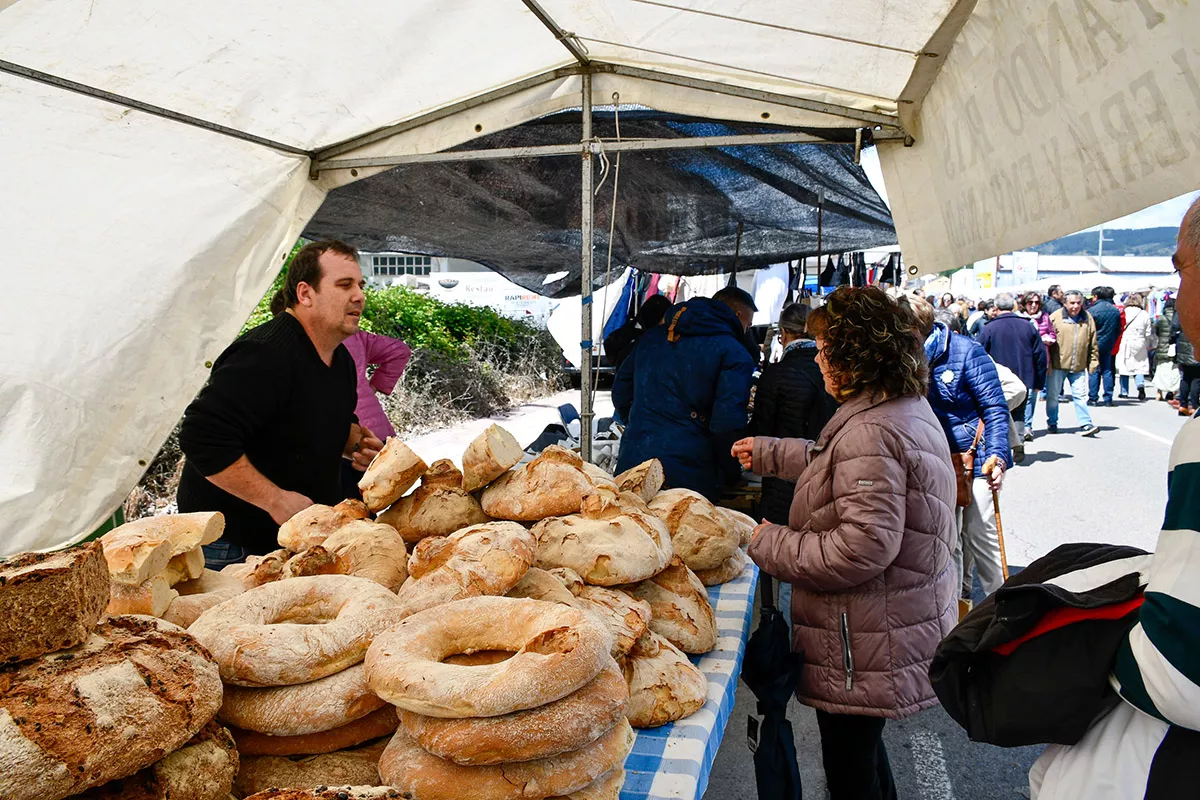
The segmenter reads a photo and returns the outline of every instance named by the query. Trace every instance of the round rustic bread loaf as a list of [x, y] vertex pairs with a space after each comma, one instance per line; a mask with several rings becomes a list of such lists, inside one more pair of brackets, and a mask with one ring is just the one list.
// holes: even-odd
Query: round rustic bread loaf
[[406, 542], [414, 543], [431, 536], [444, 536], [469, 526], [489, 521], [478, 500], [460, 485], [462, 476], [448, 460], [442, 460], [434, 464], [422, 479], [422, 484], [412, 494], [402, 497], [379, 515], [378, 521], [393, 527]]
[[469, 492], [485, 487], [521, 460], [524, 454], [517, 440], [506, 430], [493, 423], [468, 446], [463, 456], [463, 477], [462, 488]]
[[231, 733], [215, 722], [210, 722], [180, 749], [131, 776], [110, 782], [73, 796], [70, 800], [225, 800], [228, 796], [239, 768], [239, 758]]
[[638, 728], [651, 728], [682, 719], [698, 711], [705, 703], [708, 685], [704, 675], [684, 655], [667, 640], [652, 631], [648, 631], [621, 662], [629, 688], [630, 696], [626, 713], [631, 725]]
[[451, 601], [484, 594], [503, 595], [522, 579], [532, 563], [537, 542], [530, 532], [517, 523], [495, 521], [465, 528], [448, 537], [431, 537], [418, 543], [409, 562], [410, 579], [399, 590], [397, 597], [401, 605], [401, 615], [406, 616]]
[[225, 682], [243, 686], [278, 686], [312, 682], [360, 662], [374, 635], [398, 619], [399, 603], [395, 595], [377, 583], [364, 578], [341, 575], [318, 575], [275, 582], [251, 589], [204, 612], [188, 630], [213, 653]]
[[716, 507], [717, 514], [726, 527], [734, 531], [739, 535], [739, 547], [746, 547], [751, 541], [755, 527], [759, 524], [754, 518], [736, 510], [722, 507]]
[[301, 552], [315, 546], [323, 545], [327, 538], [345, 525], [353, 521], [369, 519], [369, 511], [363, 502], [353, 499], [347, 499], [334, 506], [314, 504], [298, 512], [278, 528], [277, 540], [280, 546], [292, 552]]
[[380, 774], [385, 783], [422, 800], [522, 800], [568, 794], [588, 786], [601, 776], [621, 766], [632, 748], [635, 736], [628, 723], [623, 719], [612, 729], [584, 748], [545, 759], [489, 766], [461, 766], [429, 754], [401, 726], [385, 750], [380, 762]]
[[710, 502], [697, 492], [685, 489], [670, 489], [659, 493], [649, 503], [650, 510], [666, 523], [676, 555], [693, 570], [717, 568], [730, 557], [740, 544], [740, 533], [727, 524]]
[[588, 491], [581, 503], [581, 514], [544, 519], [533, 527], [533, 532], [538, 541], [536, 566], [545, 569], [570, 567], [589, 584], [608, 586], [630, 583], [650, 577], [665, 567], [672, 554], [671, 538], [663, 522], [647, 511], [636, 496], [628, 493], [619, 496], [605, 489]]
[[358, 664], [345, 670], [310, 683], [270, 688], [247, 688], [227, 684], [219, 716], [221, 721], [240, 729], [276, 736], [297, 736], [325, 731], [348, 724], [386, 705], [371, 690], [367, 683], [364, 665]]
[[389, 437], [358, 483], [365, 505], [373, 512], [379, 512], [398, 500], [428, 469], [425, 462], [396, 437]]
[[244, 756], [234, 786], [234, 793], [240, 798], [275, 787], [287, 787], [291, 789], [312, 789], [331, 786], [373, 786], [380, 783], [378, 768], [379, 760], [388, 742], [386, 737], [352, 749], [325, 754], [297, 757], [267, 756]]
[[603, 620], [612, 635], [612, 655], [617, 658], [627, 653], [648, 628], [652, 617], [652, 610], [649, 603], [618, 590], [581, 584], [571, 590], [575, 592], [576, 607], [593, 613]]
[[738, 577], [744, 572], [747, 562], [746, 552], [739, 548], [728, 560], [715, 569], [695, 571], [696, 576], [705, 587], [720, 585], [733, 580]]
[[523, 598], [575, 605], [575, 600], [574, 596], [564, 583], [548, 571], [533, 566], [518, 583], [505, 594], [509, 597]]
[[[609, 660], [610, 637], [599, 621], [590, 615], [567, 606], [535, 600], [484, 596], [455, 601], [415, 614], [379, 636], [368, 652], [365, 662], [369, 684], [378, 696], [400, 708], [429, 716], [456, 718], [505, 715], [561, 699], [591, 681]], [[482, 650], [501, 650], [515, 653], [511, 658], [498, 664], [472, 667], [443, 663], [448, 656]]]
[[74, 648], [21, 663], [0, 667], [0, 796], [8, 800], [56, 800], [132, 774], [185, 745], [215, 715], [220, 705], [222, 688], [218, 668], [194, 638], [173, 624], [149, 617], [113, 617], [99, 624], [86, 641]]
[[410, 735], [429, 753], [462, 765], [489, 765], [546, 758], [586, 746], [608, 731], [623, 718], [628, 691], [623, 674], [615, 662], [610, 661], [593, 680], [578, 690], [557, 701], [504, 716], [460, 719], [444, 719], [420, 715], [401, 709], [399, 713], [401, 723]]
[[664, 474], [661, 462], [657, 459], [650, 459], [616, 476], [614, 480], [620, 492], [630, 492], [636, 494], [648, 502], [659, 492], [664, 482]]
[[348, 523], [327, 538], [323, 546], [336, 557], [339, 573], [370, 579], [395, 592], [408, 577], [407, 566], [408, 557], [404, 542], [392, 527], [381, 523], [362, 520]]
[[708, 652], [716, 646], [716, 624], [715, 615], [704, 586], [699, 579], [677, 556], [666, 568], [653, 578], [621, 588], [650, 604], [651, 612], [650, 629], [664, 637], [677, 647], [687, 653], [699, 654]]
[[87, 639], [109, 603], [110, 588], [109, 571], [99, 541], [55, 553], [27, 553], [0, 561], [0, 662], [16, 662], [77, 645]]
[[580, 509], [584, 493], [593, 488], [596, 480], [584, 470], [584, 463], [578, 454], [557, 445], [551, 445], [531, 461], [505, 473], [484, 489], [481, 499], [483, 511], [493, 518], [520, 521], [537, 521], [549, 517], [577, 513]]
[[625, 780], [625, 770], [619, 767], [596, 779], [593, 783], [577, 791], [549, 800], [619, 800], [619, 796]]
[[399, 724], [395, 709], [389, 706], [385, 706], [367, 715], [342, 726], [325, 731], [297, 736], [274, 736], [231, 728], [239, 753], [246, 756], [255, 755], [298, 756], [331, 753], [351, 748], [392, 733]]

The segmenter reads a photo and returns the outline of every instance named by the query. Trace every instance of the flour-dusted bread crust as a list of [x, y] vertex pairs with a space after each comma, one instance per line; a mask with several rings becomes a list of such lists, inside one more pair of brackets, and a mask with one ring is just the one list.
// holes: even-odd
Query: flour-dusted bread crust
[[369, 519], [369, 512], [365, 504], [357, 500], [349, 499], [332, 506], [315, 504], [298, 512], [278, 529], [277, 540], [281, 547], [292, 552], [301, 552], [315, 546], [322, 545], [328, 537], [345, 525], [357, 520]]
[[583, 495], [595, 486], [593, 478], [585, 471], [583, 462], [578, 454], [556, 445], [551, 445], [533, 460], [505, 473], [483, 491], [481, 501], [484, 512], [493, 518], [521, 521], [536, 521], [549, 517], [576, 513], [580, 510]]
[[189, 627], [204, 611], [245, 591], [245, 586], [235, 577], [221, 572], [205, 569], [198, 578], [177, 584], [174, 588], [178, 594], [171, 602], [161, 617], [167, 621], [185, 628]]
[[493, 521], [463, 529], [448, 537], [434, 537], [423, 540], [415, 547], [409, 562], [410, 579], [396, 593], [402, 608], [401, 615], [405, 616], [455, 600], [482, 595], [503, 595], [521, 580], [532, 564], [537, 543], [532, 534], [522, 526], [514, 522]]
[[561, 797], [561, 800], [619, 800], [619, 796], [625, 780], [625, 772], [623, 768], [619, 767], [595, 780], [592, 784], [577, 791]]
[[391, 787], [361, 786], [346, 785], [348, 786], [322, 787], [315, 789], [285, 789], [273, 788], [248, 796], [244, 800], [413, 800], [412, 796], [406, 797], [401, 791]]
[[20, 661], [79, 644], [88, 637], [103, 613], [109, 599], [110, 585], [108, 569], [100, 543], [94, 542], [67, 550], [50, 553], [27, 553], [0, 561], [0, 663]]
[[605, 774], [621, 766], [633, 746], [635, 736], [628, 723], [622, 720], [592, 744], [551, 758], [490, 766], [461, 766], [427, 753], [403, 728], [398, 729], [379, 762], [381, 777], [385, 783], [422, 800], [521, 800], [559, 796], [583, 789]]
[[621, 662], [631, 694], [626, 711], [631, 726], [638, 728], [652, 728], [687, 717], [699, 710], [705, 703], [708, 685], [704, 675], [689, 661], [685, 655], [668, 641], [652, 631], [648, 631]]
[[327, 731], [362, 718], [385, 705], [370, 689], [363, 664], [358, 665], [310, 683], [282, 687], [252, 688], [227, 685], [218, 718], [223, 722], [239, 729], [277, 736], [296, 736]]
[[462, 765], [490, 765], [547, 758], [581, 748], [593, 742], [623, 719], [628, 690], [623, 674], [615, 662], [610, 661], [593, 680], [578, 690], [557, 701], [504, 716], [480, 718], [446, 719], [425, 716], [402, 710], [398, 713], [403, 727], [429, 753]]
[[469, 492], [485, 487], [498, 478], [522, 459], [524, 452], [513, 435], [500, 426], [492, 424], [468, 446], [463, 456], [463, 477], [462, 488]]
[[394, 591], [402, 585], [407, 577], [408, 556], [404, 542], [392, 527], [376, 522], [360, 520], [347, 524], [326, 539], [323, 547], [336, 557], [340, 573], [369, 579]]
[[71, 800], [226, 800], [233, 786], [234, 778], [239, 768], [239, 758], [232, 736], [226, 729], [214, 722], [210, 722], [180, 749], [133, 775], [95, 787], [72, 797]]
[[748, 558], [745, 552], [739, 548], [729, 559], [716, 569], [695, 571], [695, 573], [703, 585], [707, 587], [721, 585], [737, 578], [744, 572]]
[[562, 581], [547, 571], [535, 567], [529, 569], [525, 576], [512, 589], [507, 592], [507, 597], [525, 598], [565, 604], [575, 606], [575, 597]]
[[343, 575], [318, 575], [275, 582], [251, 589], [204, 612], [188, 630], [209, 649], [220, 668], [224, 681], [241, 686], [280, 686], [311, 682], [341, 671], [360, 662], [374, 636], [398, 620], [399, 602], [388, 589], [368, 579]]
[[396, 437], [389, 437], [383, 448], [376, 456], [358, 483], [365, 505], [373, 512], [381, 511], [395, 502], [415, 483], [428, 468], [425, 462]]
[[161, 617], [178, 596], [178, 592], [172, 588], [166, 576], [158, 573], [142, 584], [112, 583], [110, 589], [110, 598], [105, 612], [110, 615], [144, 615]]
[[194, 638], [174, 625], [150, 617], [113, 617], [101, 623], [87, 640], [75, 648], [21, 663], [0, 667], [0, 796], [8, 800], [56, 800], [137, 772], [182, 747], [215, 715], [220, 705], [222, 688], [218, 668]]
[[249, 589], [279, 580], [283, 577], [283, 571], [286, 564], [293, 554], [285, 549], [280, 549], [262, 556], [249, 556], [244, 563], [230, 564], [221, 569], [221, 573], [236, 578], [243, 583], [244, 588]]
[[594, 585], [610, 586], [640, 581], [655, 574], [665, 567], [672, 555], [672, 543], [665, 524], [654, 515], [637, 507], [637, 496], [627, 493], [618, 498], [614, 493], [601, 489], [589, 491], [582, 501], [582, 514], [545, 519], [534, 526], [533, 532], [538, 542], [536, 566], [545, 569], [568, 567], [575, 571], [587, 582]]
[[234, 784], [234, 793], [240, 798], [275, 787], [286, 787], [290, 789], [310, 789], [333, 786], [373, 786], [381, 783], [377, 765], [389, 740], [385, 738], [351, 749], [319, 755], [286, 757], [278, 756], [245, 756]]
[[664, 472], [661, 462], [657, 459], [650, 459], [618, 475], [614, 479], [620, 492], [630, 492], [636, 494], [648, 502], [659, 492], [664, 482]]
[[746, 547], [750, 543], [754, 530], [759, 523], [752, 517], [740, 511], [723, 507], [716, 507], [716, 511], [720, 520], [729, 528], [738, 534], [740, 540], [739, 547]]
[[194, 512], [142, 518], [124, 524], [106, 533], [100, 538], [113, 581], [118, 583], [141, 584], [164, 571], [170, 559], [216, 541], [224, 531], [224, 516], [219, 512]]
[[282, 572], [281, 579], [327, 574], [342, 574], [339, 569], [337, 557], [321, 545], [316, 545], [302, 552], [292, 555], [284, 565]]
[[732, 528], [705, 497], [693, 491], [685, 489], [671, 489], [659, 493], [649, 503], [650, 510], [666, 523], [676, 554], [693, 570], [717, 568], [730, 557], [740, 544], [741, 534]]
[[489, 521], [489, 517], [483, 510], [478, 499], [461, 487], [441, 482], [420, 485], [413, 493], [401, 498], [378, 516], [378, 521], [394, 528], [404, 541], [411, 544], [432, 536], [443, 536], [451, 534], [463, 528]]
[[230, 728], [240, 753], [246, 755], [298, 756], [331, 753], [358, 746], [364, 743], [390, 734], [396, 729], [398, 722], [395, 709], [387, 705], [361, 718], [331, 730], [296, 736], [272, 736], [252, 731]]
[[717, 639], [715, 615], [702, 582], [677, 556], [662, 572], [650, 579], [621, 588], [650, 604], [652, 615], [649, 628], [686, 653], [699, 654], [708, 652], [715, 648]]
[[652, 610], [648, 602], [618, 590], [580, 584], [575, 590], [576, 606], [593, 613], [603, 620], [613, 637], [612, 656], [617, 657], [625, 655], [650, 626]]

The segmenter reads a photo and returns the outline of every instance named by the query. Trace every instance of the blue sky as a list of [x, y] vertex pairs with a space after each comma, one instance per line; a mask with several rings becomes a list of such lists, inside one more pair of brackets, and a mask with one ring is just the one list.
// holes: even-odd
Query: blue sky
[[[1137, 229], [1155, 227], [1178, 227], [1186, 210], [1200, 193], [1200, 191], [1185, 194], [1124, 217], [1104, 223], [1102, 227], [1111, 228]], [[864, 149], [862, 156], [862, 166], [873, 185], [887, 203], [887, 197], [877, 153], [874, 148]], [[1085, 230], [1096, 230], [1101, 226], [1097, 225]]]

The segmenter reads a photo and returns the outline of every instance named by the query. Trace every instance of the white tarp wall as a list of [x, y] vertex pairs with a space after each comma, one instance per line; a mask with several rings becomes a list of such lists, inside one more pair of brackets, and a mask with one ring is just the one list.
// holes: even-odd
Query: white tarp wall
[[1125, 215], [1200, 186], [1200, 4], [1163, 0], [979, 0], [920, 110], [919, 124], [909, 126], [917, 142], [910, 149], [893, 142], [880, 147], [881, 163], [905, 261], [925, 272], [941, 271], [1046, 241]]

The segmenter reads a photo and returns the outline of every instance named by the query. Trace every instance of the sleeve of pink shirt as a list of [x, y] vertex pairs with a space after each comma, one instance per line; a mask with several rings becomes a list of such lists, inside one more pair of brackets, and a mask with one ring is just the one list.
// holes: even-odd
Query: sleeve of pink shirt
[[371, 387], [375, 390], [386, 395], [390, 395], [401, 376], [411, 356], [411, 348], [401, 340], [377, 334], [364, 333], [365, 357], [365, 364], [376, 364], [377, 367], [370, 381]]

